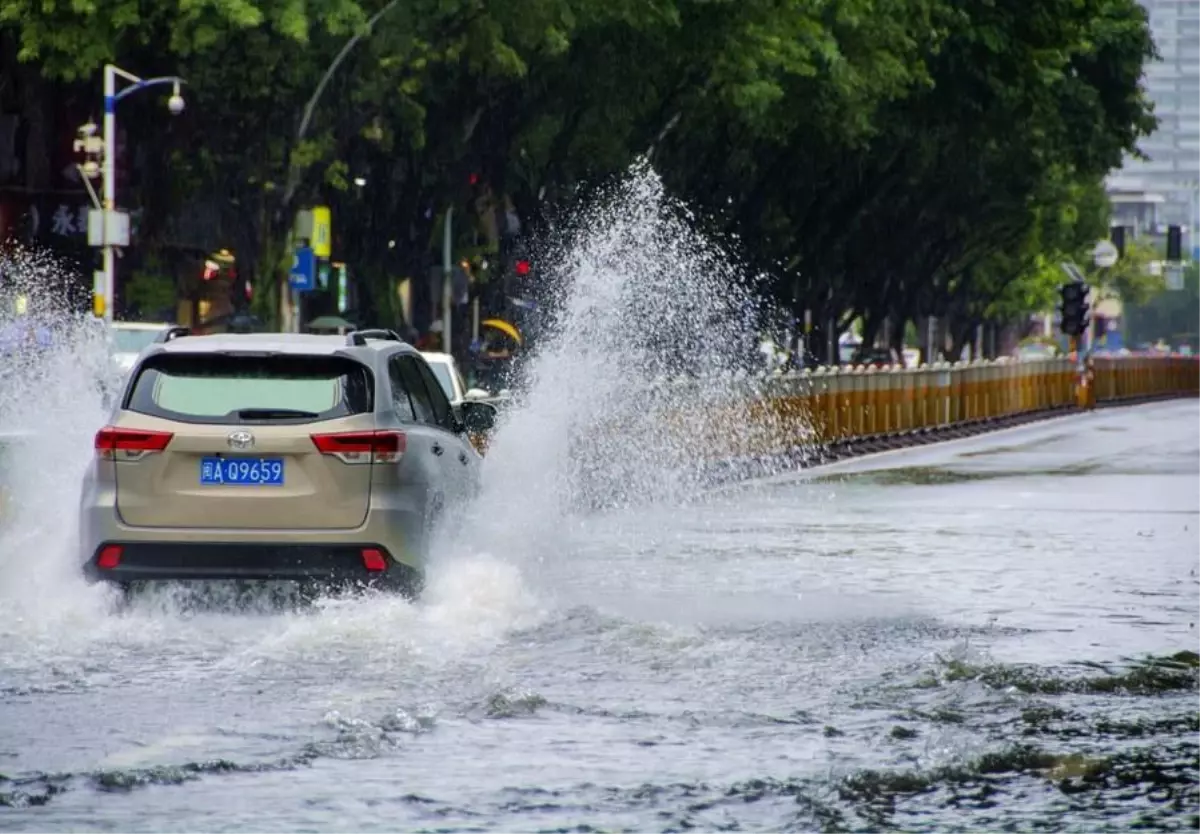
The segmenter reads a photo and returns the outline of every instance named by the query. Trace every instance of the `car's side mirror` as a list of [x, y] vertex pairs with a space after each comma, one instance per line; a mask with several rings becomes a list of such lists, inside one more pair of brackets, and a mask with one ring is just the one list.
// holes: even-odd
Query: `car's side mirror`
[[495, 427], [498, 411], [492, 404], [483, 402], [467, 400], [460, 405], [463, 426], [468, 433], [488, 433]]

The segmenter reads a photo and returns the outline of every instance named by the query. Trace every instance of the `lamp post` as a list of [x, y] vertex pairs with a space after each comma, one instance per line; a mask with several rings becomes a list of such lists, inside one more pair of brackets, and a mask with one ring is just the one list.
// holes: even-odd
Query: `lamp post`
[[[98, 294], [103, 296], [102, 315], [106, 323], [111, 324], [114, 315], [115, 279], [114, 246], [127, 244], [127, 225], [123, 236], [118, 230], [116, 203], [116, 106], [119, 101], [144, 88], [168, 84], [173, 85], [173, 91], [168, 101], [169, 112], [173, 115], [181, 114], [185, 105], [179, 89], [185, 81], [177, 75], [144, 79], [108, 63], [104, 69], [104, 108], [102, 165], [89, 164], [80, 168], [86, 178], [102, 171], [103, 176], [102, 199], [98, 201], [101, 219], [99, 244], [102, 249], [103, 266], [102, 270], [103, 290]], [[118, 77], [132, 83], [124, 89], [117, 92]], [[84, 126], [79, 132], [86, 135], [88, 126]], [[124, 237], [123, 241], [114, 242], [113, 237]]]

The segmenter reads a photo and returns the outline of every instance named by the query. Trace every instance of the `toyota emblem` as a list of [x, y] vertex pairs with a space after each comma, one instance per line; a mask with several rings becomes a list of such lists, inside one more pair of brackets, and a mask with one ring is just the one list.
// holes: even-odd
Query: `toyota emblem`
[[248, 431], [242, 430], [238, 430], [230, 434], [227, 439], [229, 445], [232, 449], [239, 450], [246, 450], [252, 448], [254, 444], [254, 435]]

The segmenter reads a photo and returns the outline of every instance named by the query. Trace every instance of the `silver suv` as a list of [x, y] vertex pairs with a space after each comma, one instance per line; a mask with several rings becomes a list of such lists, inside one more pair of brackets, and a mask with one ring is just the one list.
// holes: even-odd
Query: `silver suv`
[[386, 585], [414, 595], [420, 589], [433, 525], [445, 511], [477, 490], [480, 458], [469, 437], [490, 430], [497, 412], [488, 404], [467, 402], [453, 408], [421, 354], [390, 331], [358, 331], [345, 336], [270, 334], [190, 336], [185, 328], [170, 328], [138, 357], [108, 424], [95, 435], [95, 457], [83, 481], [79, 527], [85, 576], [122, 585], [142, 580], [289, 579]]

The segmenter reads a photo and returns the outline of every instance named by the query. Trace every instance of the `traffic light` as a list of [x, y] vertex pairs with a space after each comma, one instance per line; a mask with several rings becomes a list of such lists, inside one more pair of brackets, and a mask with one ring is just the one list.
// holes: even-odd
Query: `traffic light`
[[532, 265], [530, 259], [525, 254], [516, 254], [509, 260], [503, 281], [504, 293], [510, 300], [523, 298], [533, 291], [532, 272]]
[[1168, 227], [1166, 261], [1174, 263], [1178, 263], [1182, 261], [1182, 252], [1181, 227], [1177, 225], [1172, 225]]
[[1061, 320], [1061, 331], [1066, 335], [1078, 337], [1085, 333], [1091, 320], [1087, 316], [1089, 309], [1087, 298], [1090, 293], [1090, 286], [1079, 282], [1071, 282], [1060, 286], [1061, 302], [1060, 306]]

